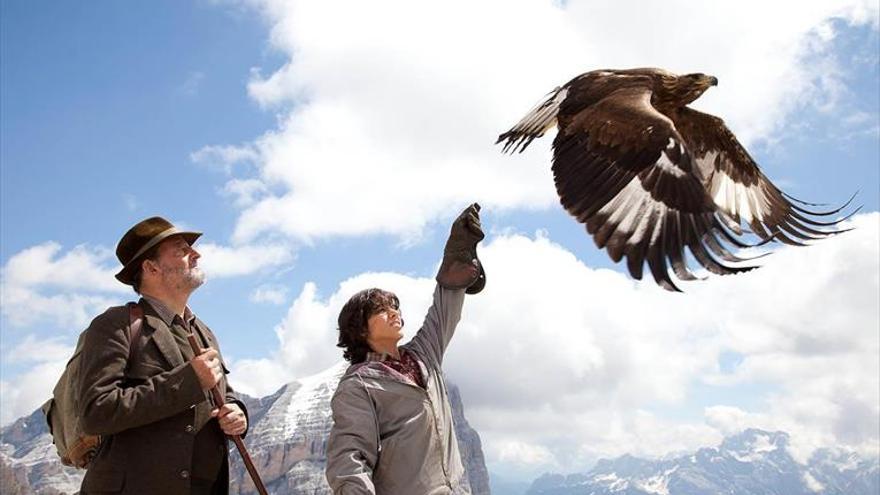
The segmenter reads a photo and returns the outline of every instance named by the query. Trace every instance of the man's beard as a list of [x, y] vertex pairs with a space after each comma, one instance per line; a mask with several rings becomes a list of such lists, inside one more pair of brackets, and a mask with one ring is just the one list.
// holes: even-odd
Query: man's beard
[[162, 274], [163, 278], [167, 279], [172, 278], [176, 275], [177, 281], [180, 282], [179, 287], [194, 290], [202, 285], [206, 279], [206, 275], [198, 266], [184, 269], [168, 269], [163, 267]]
[[184, 278], [189, 282], [192, 289], [195, 289], [201, 286], [206, 280], [206, 274], [201, 268], [197, 267], [193, 267], [184, 273]]

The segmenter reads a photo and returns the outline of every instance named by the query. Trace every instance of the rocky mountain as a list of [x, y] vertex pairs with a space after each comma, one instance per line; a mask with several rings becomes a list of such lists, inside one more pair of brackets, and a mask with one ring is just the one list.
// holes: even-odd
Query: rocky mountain
[[36, 493], [49, 495], [74, 493], [78, 491], [82, 478], [82, 471], [63, 466], [59, 460], [42, 413], [39, 409], [29, 416], [20, 418], [0, 431], [0, 485], [2, 493]]
[[698, 449], [695, 453], [662, 460], [648, 460], [626, 455], [610, 460], [600, 460], [594, 468], [587, 473], [570, 475], [546, 474], [534, 481], [527, 494], [532, 495], [709, 495], [725, 494], [748, 495], [877, 495], [880, 491], [880, 462], [876, 460], [863, 460], [853, 453], [832, 452], [826, 449], [817, 450], [806, 465], [798, 464], [787, 451], [789, 436], [785, 433], [750, 429], [725, 439], [719, 447]]
[[[259, 399], [243, 397], [249, 411], [251, 426], [245, 443], [269, 492], [273, 494], [308, 495], [330, 494], [324, 475], [326, 440], [332, 423], [330, 401], [338, 380], [345, 368], [343, 362], [320, 373], [288, 384], [274, 394]], [[41, 412], [37, 411], [0, 430], [0, 485], [2, 493], [72, 494], [77, 492], [82, 478], [82, 471], [62, 466], [58, 459]], [[478, 433], [467, 424], [458, 390], [450, 383], [450, 394], [456, 431], [467, 476], [474, 495], [489, 495], [489, 481]], [[237, 452], [231, 452], [231, 494], [256, 493]]]

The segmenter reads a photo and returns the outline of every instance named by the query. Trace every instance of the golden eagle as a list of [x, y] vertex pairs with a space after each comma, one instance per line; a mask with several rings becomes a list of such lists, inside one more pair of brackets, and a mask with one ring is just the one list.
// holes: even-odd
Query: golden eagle
[[553, 144], [553, 171], [556, 188], [565, 209], [586, 227], [600, 249], [605, 248], [616, 263], [626, 256], [629, 273], [639, 280], [646, 260], [655, 281], [665, 289], [679, 291], [668, 274], [669, 265], [678, 279], [696, 280], [685, 260], [686, 246], [698, 263], [714, 274], [722, 275], [752, 270], [755, 266], [732, 266], [724, 262], [746, 261], [732, 254], [723, 242], [742, 248], [754, 246], [738, 238], [744, 234], [743, 223], [764, 242], [776, 240], [797, 246], [841, 231], [828, 229], [843, 220], [821, 222], [809, 217], [835, 215], [850, 203], [831, 211], [813, 211], [804, 207], [815, 206], [782, 193], [764, 174], [720, 118], [686, 107], [711, 86], [717, 86], [717, 78], [700, 73], [679, 75], [655, 67], [625, 70], [600, 70], [584, 73], [553, 91], [495, 143], [505, 142], [503, 152], [520, 152], [555, 125], [559, 128]]

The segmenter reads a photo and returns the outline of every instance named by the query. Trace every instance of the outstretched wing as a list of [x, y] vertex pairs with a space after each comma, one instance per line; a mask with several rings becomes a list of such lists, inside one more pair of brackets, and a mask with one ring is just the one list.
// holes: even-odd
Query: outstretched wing
[[629, 273], [636, 279], [641, 279], [643, 265], [646, 260], [656, 282], [668, 290], [678, 290], [667, 273], [670, 265], [678, 278], [688, 280], [696, 278], [686, 266], [684, 248], [688, 248], [700, 264], [715, 274], [729, 274], [754, 268], [729, 266], [718, 260], [741, 261], [725, 248], [718, 236], [737, 245], [743, 245], [727, 231], [715, 213], [716, 209], [692, 160], [691, 154], [671, 120], [651, 106], [651, 90], [649, 85], [632, 84], [613, 91], [597, 102], [567, 114], [564, 101], [559, 114], [559, 131], [554, 142], [553, 172], [557, 191], [565, 209], [587, 228], [599, 248], [605, 248], [616, 263], [626, 256]]
[[501, 152], [522, 152], [534, 139], [539, 138], [548, 130], [555, 126], [557, 114], [560, 105], [565, 98], [568, 92], [567, 86], [556, 88], [547, 95], [544, 100], [536, 105], [515, 125], [509, 130], [499, 136], [495, 144], [506, 141]]
[[813, 211], [803, 208], [808, 204], [789, 197], [775, 186], [759, 169], [756, 163], [720, 118], [685, 107], [674, 118], [675, 125], [693, 155], [702, 175], [705, 187], [717, 207], [731, 218], [738, 226], [742, 223], [747, 224], [755, 234], [765, 240], [776, 239], [788, 244], [803, 245], [803, 241], [820, 239], [841, 231], [826, 229], [836, 225], [844, 219], [822, 223], [809, 217], [834, 215], [847, 206], [849, 201], [839, 208], [828, 211]]

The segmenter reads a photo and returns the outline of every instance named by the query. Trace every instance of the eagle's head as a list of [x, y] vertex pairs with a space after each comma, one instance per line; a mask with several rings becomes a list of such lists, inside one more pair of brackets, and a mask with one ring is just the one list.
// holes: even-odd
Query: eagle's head
[[675, 92], [680, 101], [685, 105], [691, 103], [704, 93], [710, 87], [717, 86], [718, 82], [716, 77], [700, 73], [693, 73], [684, 75], [678, 77], [676, 83]]
[[714, 76], [698, 73], [679, 75], [659, 69], [654, 69], [652, 74], [655, 78], [654, 93], [652, 97], [652, 104], [659, 108], [677, 108], [685, 106], [697, 99], [710, 87], [718, 85], [718, 80]]

